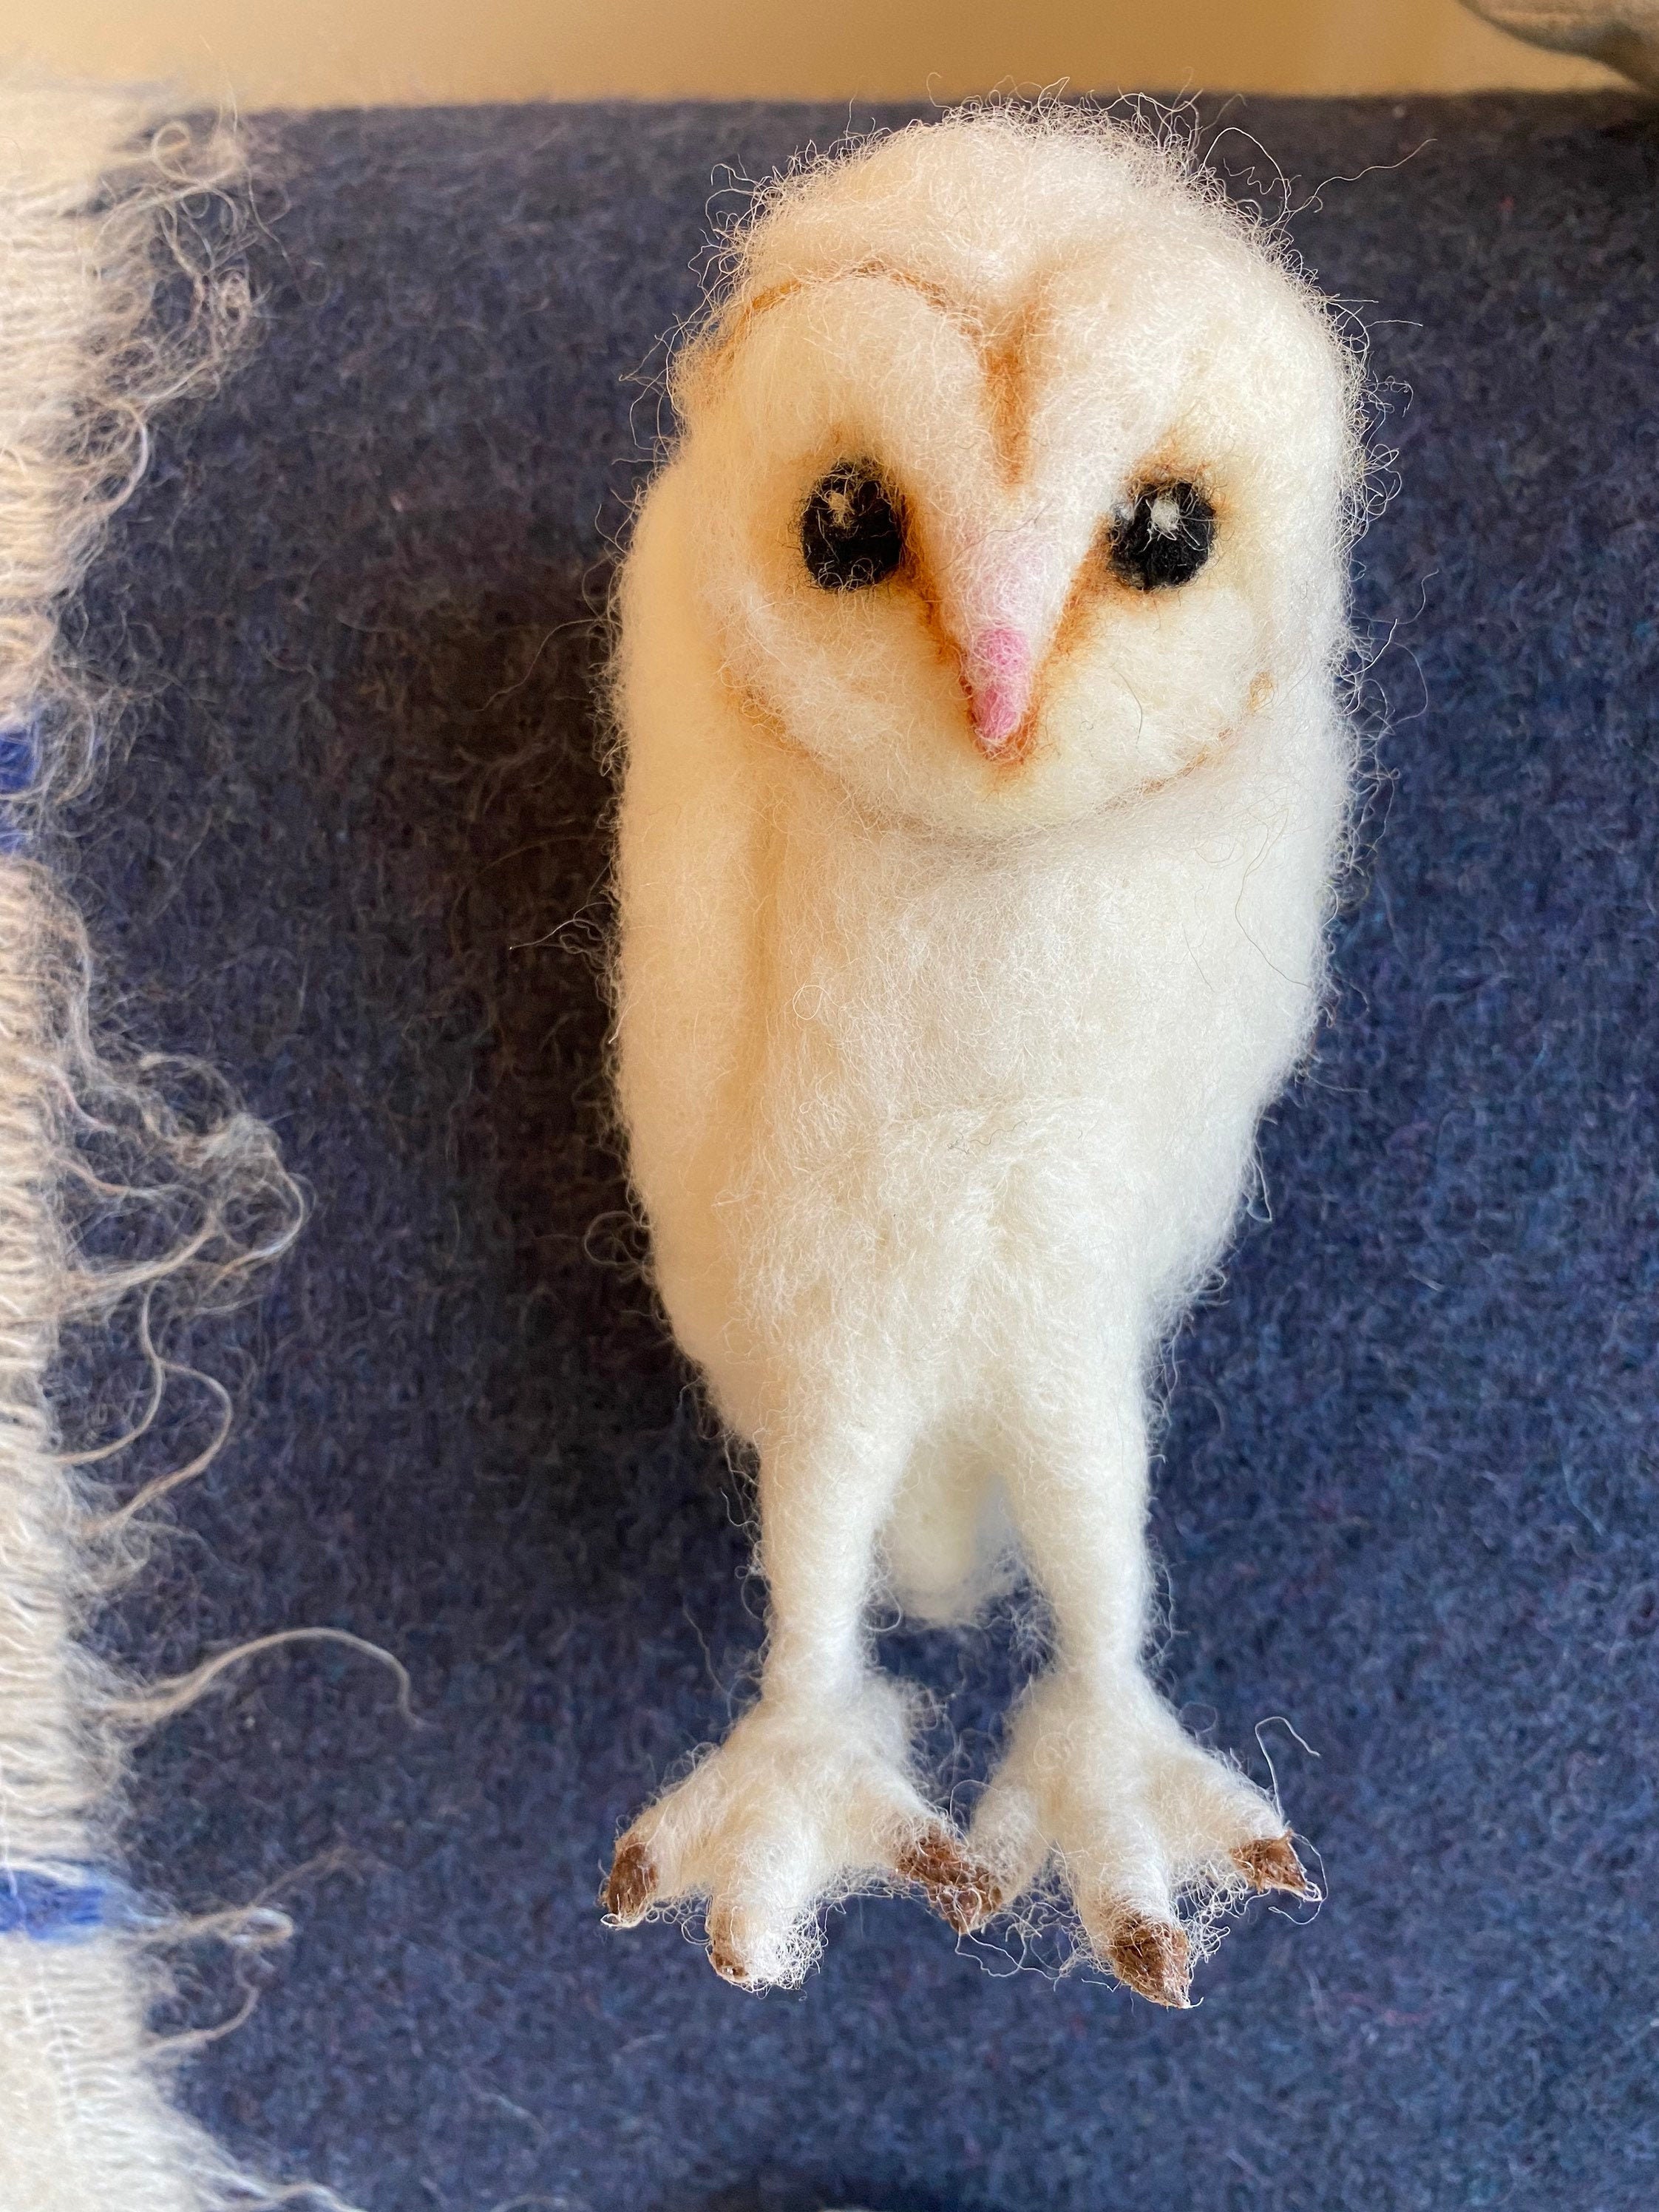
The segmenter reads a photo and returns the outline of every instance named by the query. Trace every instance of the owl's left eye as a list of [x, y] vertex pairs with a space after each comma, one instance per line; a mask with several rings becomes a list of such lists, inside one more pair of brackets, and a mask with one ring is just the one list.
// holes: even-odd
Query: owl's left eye
[[827, 591], [865, 589], [884, 580], [899, 567], [906, 551], [902, 505], [867, 462], [839, 463], [813, 488], [799, 526], [803, 561], [816, 584]]
[[1126, 509], [1113, 520], [1108, 553], [1113, 571], [1138, 591], [1154, 591], [1179, 586], [1191, 580], [1211, 557], [1216, 534], [1216, 510], [1202, 490], [1190, 482], [1171, 480], [1144, 484]]

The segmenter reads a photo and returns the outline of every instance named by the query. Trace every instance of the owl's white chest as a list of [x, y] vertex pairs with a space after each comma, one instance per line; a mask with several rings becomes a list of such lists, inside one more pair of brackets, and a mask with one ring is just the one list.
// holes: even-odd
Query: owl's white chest
[[794, 1370], [864, 1379], [884, 1364], [948, 1397], [988, 1370], [1088, 1353], [1104, 1333], [1146, 1334], [1215, 1255], [1237, 1206], [1259, 1113], [1304, 1043], [1316, 1003], [1329, 831], [1317, 791], [1287, 813], [1282, 779], [1272, 803], [1218, 821], [1213, 800], [1174, 798], [1152, 823], [1103, 822], [998, 847], [957, 843], [902, 826], [863, 824], [787, 763], [777, 766], [739, 838], [729, 807], [707, 806], [687, 787], [675, 805], [625, 811], [622, 1066], [635, 1177], [652, 1217], [660, 1284], [680, 1338], [707, 1367], [730, 1419]]

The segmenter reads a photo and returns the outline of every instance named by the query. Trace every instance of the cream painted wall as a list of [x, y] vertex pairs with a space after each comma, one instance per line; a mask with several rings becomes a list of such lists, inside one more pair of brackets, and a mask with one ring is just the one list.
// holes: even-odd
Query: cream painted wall
[[62, 71], [109, 77], [167, 76], [240, 106], [628, 96], [915, 97], [977, 90], [1010, 81], [1025, 89], [1066, 80], [1075, 88], [1234, 89], [1317, 93], [1589, 85], [1613, 81], [1595, 66], [1528, 49], [1466, 14], [1455, 0], [0, 0], [0, 52]]

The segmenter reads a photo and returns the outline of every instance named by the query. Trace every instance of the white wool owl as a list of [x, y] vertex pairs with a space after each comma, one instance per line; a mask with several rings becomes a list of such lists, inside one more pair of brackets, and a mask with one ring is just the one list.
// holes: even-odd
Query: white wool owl
[[[754, 1447], [769, 1626], [759, 1695], [725, 1741], [638, 1818], [619, 1844], [605, 1902], [617, 1923], [702, 1898], [712, 1963], [748, 1989], [797, 1981], [817, 1953], [823, 1902], [859, 1889], [917, 1884], [959, 1931], [1012, 1909], [1043, 1875], [1062, 1879], [1092, 1952], [1136, 1991], [1180, 2006], [1211, 1908], [1253, 1887], [1311, 1895], [1280, 1813], [1234, 1765], [1194, 1744], [1146, 1675], [1149, 1368], [1234, 1223], [1261, 1115], [1310, 1041], [1347, 806], [1353, 744], [1337, 698], [1357, 458], [1356, 366], [1320, 299], [1171, 151], [1117, 126], [1002, 109], [902, 131], [814, 168], [763, 198], [722, 298], [673, 370], [678, 438], [643, 502], [621, 583], [615, 702], [624, 769], [617, 855], [616, 1066], [635, 1187], [650, 1220], [660, 1298], [729, 1429]], [[1054, 1646], [964, 1836], [931, 1797], [910, 1748], [911, 1701], [872, 1664], [868, 1613], [878, 1596], [935, 1621], [967, 1617], [1014, 1556], [1042, 1599]]]

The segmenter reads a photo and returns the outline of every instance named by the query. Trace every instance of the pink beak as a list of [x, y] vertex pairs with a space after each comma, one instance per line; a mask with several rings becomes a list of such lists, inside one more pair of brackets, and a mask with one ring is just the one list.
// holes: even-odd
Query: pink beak
[[987, 758], [995, 760], [1005, 757], [1027, 715], [1034, 678], [1030, 641], [1020, 629], [1004, 626], [981, 632], [974, 639], [966, 658], [965, 676], [969, 694], [971, 719], [976, 744]]

